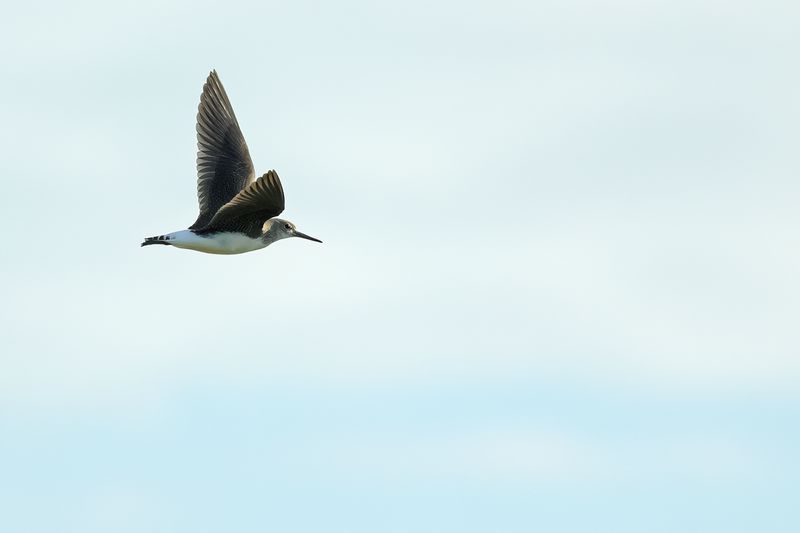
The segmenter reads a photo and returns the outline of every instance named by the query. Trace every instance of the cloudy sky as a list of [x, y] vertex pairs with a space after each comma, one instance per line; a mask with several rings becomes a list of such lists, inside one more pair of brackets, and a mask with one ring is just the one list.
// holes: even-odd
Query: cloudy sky
[[[3, 217], [0, 325], [0, 530], [11, 532], [531, 532], [791, 532], [798, 531], [800, 330], [800, 199], [799, 9], [795, 2], [589, 0], [377, 3], [345, 2], [49, 2], [9, 5], [0, 21]], [[194, 117], [202, 85], [211, 68], [217, 69], [233, 103], [258, 172], [277, 168], [287, 193], [286, 217], [325, 244], [294, 240], [242, 256], [213, 256], [165, 247], [139, 248], [140, 238], [185, 228], [196, 218]]]

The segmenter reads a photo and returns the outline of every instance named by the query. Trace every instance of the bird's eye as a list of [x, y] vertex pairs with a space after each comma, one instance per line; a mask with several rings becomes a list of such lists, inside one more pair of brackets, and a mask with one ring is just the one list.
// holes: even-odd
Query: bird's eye
[[291, 228], [292, 227], [288, 224], [285, 224], [285, 229], [290, 230]]

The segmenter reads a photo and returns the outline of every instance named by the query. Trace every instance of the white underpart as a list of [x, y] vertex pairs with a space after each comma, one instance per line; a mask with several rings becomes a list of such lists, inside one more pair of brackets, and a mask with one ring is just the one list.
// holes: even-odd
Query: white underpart
[[189, 230], [182, 230], [167, 235], [170, 244], [176, 247], [194, 250], [207, 253], [218, 254], [239, 254], [264, 248], [267, 244], [260, 238], [251, 238], [241, 234], [225, 232], [213, 234], [209, 236], [200, 236], [195, 234]]

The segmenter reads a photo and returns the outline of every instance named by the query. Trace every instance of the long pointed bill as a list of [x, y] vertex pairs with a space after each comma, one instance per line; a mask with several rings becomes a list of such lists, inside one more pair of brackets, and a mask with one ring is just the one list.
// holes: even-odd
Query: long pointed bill
[[298, 231], [294, 231], [294, 236], [317, 242], [322, 243], [322, 241], [318, 239], [305, 234]]

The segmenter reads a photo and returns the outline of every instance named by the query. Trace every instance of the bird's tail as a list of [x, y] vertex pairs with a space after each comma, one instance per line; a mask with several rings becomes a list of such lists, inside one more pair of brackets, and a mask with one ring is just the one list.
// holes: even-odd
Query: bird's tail
[[170, 240], [169, 236], [161, 235], [160, 236], [146, 237], [140, 246], [145, 246], [158, 244], [165, 245], [170, 245], [171, 243], [167, 242]]

